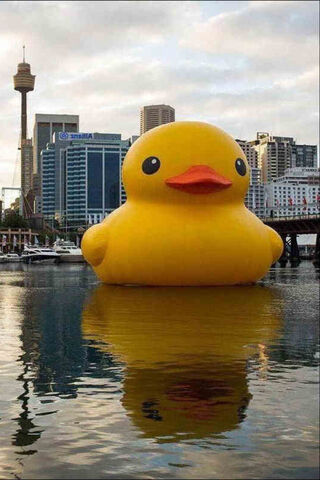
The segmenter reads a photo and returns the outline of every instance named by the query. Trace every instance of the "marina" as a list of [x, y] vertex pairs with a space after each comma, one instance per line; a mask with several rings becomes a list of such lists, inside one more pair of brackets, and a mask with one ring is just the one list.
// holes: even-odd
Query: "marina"
[[0, 263], [12, 263], [23, 262], [28, 264], [35, 263], [84, 263], [85, 261], [80, 248], [75, 245], [74, 242], [69, 241], [57, 240], [52, 247], [46, 246], [25, 244], [21, 254], [11, 252], [5, 253], [0, 250]]
[[60, 262], [65, 263], [80, 263], [85, 262], [82, 252], [80, 248], [74, 244], [76, 243], [66, 240], [56, 240], [53, 246], [55, 252], [60, 255]]
[[272, 268], [267, 276], [254, 287], [193, 287], [131, 288], [100, 285], [88, 264], [30, 265], [21, 263], [0, 264], [0, 314], [2, 329], [2, 348], [0, 354], [1, 459], [0, 478], [173, 478], [318, 478], [318, 369], [319, 361], [318, 290], [319, 272], [310, 261], [303, 261], [298, 268]]

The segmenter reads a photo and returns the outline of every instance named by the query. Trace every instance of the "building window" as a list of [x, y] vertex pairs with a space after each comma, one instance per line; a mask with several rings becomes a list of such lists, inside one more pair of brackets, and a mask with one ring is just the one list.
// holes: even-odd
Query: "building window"
[[102, 169], [102, 153], [88, 153], [88, 194], [88, 208], [102, 208], [102, 193], [103, 189], [102, 184], [103, 180]]
[[120, 203], [119, 192], [120, 172], [120, 168], [119, 153], [111, 153], [107, 152], [109, 153], [105, 153], [105, 209], [113, 209], [119, 207]]

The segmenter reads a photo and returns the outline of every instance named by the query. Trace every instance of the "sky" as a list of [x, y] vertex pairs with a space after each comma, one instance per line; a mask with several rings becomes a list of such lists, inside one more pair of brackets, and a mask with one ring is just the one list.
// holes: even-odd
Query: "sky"
[[35, 113], [63, 113], [80, 115], [80, 131], [120, 133], [126, 138], [139, 132], [139, 112], [142, 105], [166, 103], [176, 109], [176, 120], [195, 120], [208, 122], [221, 127], [235, 138], [250, 140], [255, 138], [257, 131], [267, 131], [275, 135], [292, 136], [300, 143], [319, 144], [319, 98], [319, 3], [315, 1], [123, 1], [59, 2], [1, 1], [0, 6], [1, 27], [0, 37], [0, 187], [19, 185], [19, 154], [17, 149], [20, 129], [20, 94], [14, 90], [12, 77], [16, 72], [17, 63], [22, 60], [22, 45], [26, 44], [26, 61], [31, 64], [32, 74], [36, 75], [35, 90], [28, 94], [28, 132], [31, 137]]

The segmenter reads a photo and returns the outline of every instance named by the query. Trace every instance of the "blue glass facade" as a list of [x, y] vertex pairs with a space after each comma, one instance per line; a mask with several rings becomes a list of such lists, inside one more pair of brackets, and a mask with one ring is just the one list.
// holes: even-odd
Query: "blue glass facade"
[[125, 202], [126, 196], [121, 180], [121, 169], [124, 158], [130, 146], [130, 140], [122, 140], [120, 134], [104, 134], [94, 133], [90, 139], [81, 139], [64, 141], [56, 137], [55, 142], [51, 147], [43, 151], [43, 192], [51, 195], [44, 199], [43, 213], [48, 216], [56, 216], [61, 222], [63, 226], [84, 226], [102, 221], [104, 217]]
[[47, 220], [52, 220], [55, 215], [55, 149], [53, 144], [49, 144], [46, 150], [41, 151], [41, 157], [42, 173], [41, 177], [42, 181], [42, 212], [44, 216]]
[[66, 149], [65, 172], [66, 170], [65, 201], [65, 210], [63, 215], [64, 223], [69, 224], [77, 223], [81, 224], [85, 222], [86, 200], [86, 187], [87, 183], [86, 176], [86, 148], [81, 145], [69, 145]]
[[110, 153], [105, 152], [104, 165], [104, 181], [105, 207], [108, 211], [116, 208], [120, 205], [120, 178], [121, 160], [119, 157], [119, 153]]
[[87, 203], [89, 209], [103, 209], [103, 151], [94, 151], [90, 150], [87, 154], [87, 186], [88, 184], [87, 193]]

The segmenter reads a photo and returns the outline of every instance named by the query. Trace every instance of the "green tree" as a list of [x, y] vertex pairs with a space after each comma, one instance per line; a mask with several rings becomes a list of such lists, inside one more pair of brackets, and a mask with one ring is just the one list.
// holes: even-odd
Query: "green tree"
[[28, 228], [28, 222], [20, 215], [17, 212], [13, 211], [11, 212], [6, 215], [2, 223], [3, 226], [9, 228]]

